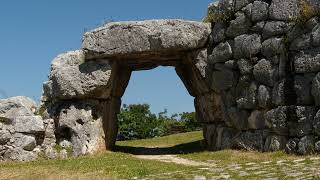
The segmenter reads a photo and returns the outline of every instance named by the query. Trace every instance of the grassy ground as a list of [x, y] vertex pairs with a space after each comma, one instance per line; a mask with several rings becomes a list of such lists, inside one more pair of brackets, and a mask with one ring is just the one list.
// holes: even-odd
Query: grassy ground
[[191, 170], [194, 168], [180, 165], [166, 163], [154, 161], [137, 159], [128, 154], [118, 152], [116, 153], [108, 153], [87, 157], [83, 157], [74, 159], [62, 160], [53, 160], [47, 161], [43, 160], [29, 163], [4, 163], [0, 164], [0, 179], [46, 179], [50, 178], [55, 179], [60, 179], [64, 178], [73, 179], [77, 179], [81, 178], [85, 179], [93, 177], [95, 179], [111, 178], [118, 179], [122, 179], [146, 176], [152, 174], [157, 174], [182, 170], [180, 169]]
[[[273, 161], [269, 164], [260, 165], [258, 166], [265, 169], [270, 167], [270, 174], [273, 167], [274, 171], [274, 176], [285, 177], [287, 170], [280, 171], [276, 167], [285, 167], [278, 163], [284, 160], [291, 161], [298, 160], [302, 167], [308, 167], [312, 168], [312, 162], [308, 159], [316, 157], [311, 155], [305, 161], [299, 161], [302, 157], [290, 155], [280, 152], [269, 153], [247, 152], [228, 150], [216, 152], [207, 152], [201, 146], [202, 132], [193, 132], [152, 139], [142, 140], [117, 142], [117, 151], [103, 153], [91, 156], [76, 158], [71, 158], [67, 160], [40, 160], [35, 162], [23, 163], [0, 163], [0, 179], [97, 179], [139, 179], [143, 178], [152, 179], [193, 179], [200, 175], [209, 178], [226, 173], [237, 179], [260, 179], [260, 176], [255, 174], [258, 170], [248, 168], [248, 164], [254, 167], [261, 162]], [[214, 166], [203, 167], [199, 167], [169, 163], [152, 160], [139, 159], [136, 155], [166, 155], [168, 154], [193, 161], [204, 162]], [[239, 176], [239, 172], [234, 167], [245, 169], [250, 169], [247, 171], [253, 174], [243, 177]], [[296, 164], [292, 164], [299, 169], [304, 169]], [[319, 165], [317, 165], [316, 170], [319, 169]]]
[[119, 146], [123, 146], [142, 147], [166, 147], [175, 146], [181, 144], [189, 143], [199, 141], [203, 139], [202, 131], [196, 131], [194, 132], [184, 133], [166, 136], [157, 138], [140, 140], [124, 141], [118, 141], [117, 144]]

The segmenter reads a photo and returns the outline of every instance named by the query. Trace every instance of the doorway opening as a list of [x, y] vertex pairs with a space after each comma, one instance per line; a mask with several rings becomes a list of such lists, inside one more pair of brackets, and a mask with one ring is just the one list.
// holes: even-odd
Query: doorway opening
[[118, 129], [116, 150], [134, 154], [175, 154], [180, 153], [193, 152], [201, 148], [200, 142], [202, 141], [202, 124], [197, 120], [194, 105], [194, 97], [191, 96], [183, 83], [177, 74], [174, 67], [170, 66], [160, 66], [153, 69], [132, 72], [128, 85], [122, 98], [122, 103], [120, 111], [117, 117], [117, 123]]

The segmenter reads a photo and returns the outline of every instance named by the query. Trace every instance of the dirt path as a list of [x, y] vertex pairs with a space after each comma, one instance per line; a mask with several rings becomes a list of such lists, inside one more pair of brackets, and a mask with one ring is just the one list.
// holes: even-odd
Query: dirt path
[[181, 158], [175, 155], [137, 155], [133, 156], [141, 159], [152, 160], [162, 161], [160, 162], [174, 163], [189, 166], [198, 166], [213, 167], [217, 165], [215, 164], [207, 163], [203, 162], [199, 162], [187, 159]]

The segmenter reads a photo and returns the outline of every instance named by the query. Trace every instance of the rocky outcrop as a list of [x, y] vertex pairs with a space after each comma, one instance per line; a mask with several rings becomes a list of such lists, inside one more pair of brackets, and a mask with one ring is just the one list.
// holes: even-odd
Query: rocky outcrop
[[45, 131], [44, 124], [40, 116], [35, 115], [35, 113], [37, 106], [35, 102], [28, 98], [24, 97], [15, 97], [7, 99], [0, 100], [0, 160], [25, 161], [35, 160], [39, 154], [37, 152], [42, 142]]

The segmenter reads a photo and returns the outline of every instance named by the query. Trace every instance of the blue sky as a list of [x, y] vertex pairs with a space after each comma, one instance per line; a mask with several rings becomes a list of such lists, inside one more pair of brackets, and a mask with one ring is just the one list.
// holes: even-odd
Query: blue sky
[[[0, 12], [0, 54], [0, 97], [22, 95], [31, 97], [36, 100], [39, 100], [42, 92], [42, 82], [46, 80], [48, 75], [52, 59], [59, 54], [67, 51], [81, 48], [81, 40], [83, 32], [94, 28], [109, 20], [121, 21], [126, 20], [138, 20], [153, 19], [176, 18], [192, 20], [200, 20], [205, 16], [208, 4], [213, 0], [203, 0], [199, 1], [193, 0], [104, 0], [56, 0], [52, 1], [46, 0], [31, 0], [25, 1], [19, 0], [1, 1]], [[166, 108], [171, 112], [193, 111], [193, 98], [190, 97], [181, 81], [176, 74], [173, 68], [159, 68], [149, 71], [135, 72], [132, 77], [123, 100], [124, 103], [150, 103], [153, 112], [158, 112]]]

